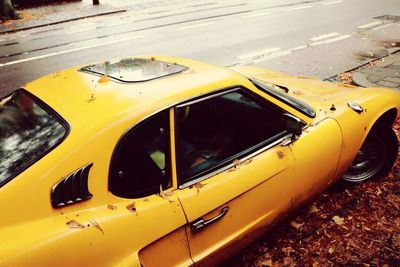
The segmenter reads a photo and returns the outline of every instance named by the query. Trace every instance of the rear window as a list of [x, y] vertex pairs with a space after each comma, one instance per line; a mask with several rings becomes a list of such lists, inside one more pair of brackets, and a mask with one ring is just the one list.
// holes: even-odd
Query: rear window
[[63, 140], [68, 131], [67, 123], [60, 118], [54, 111], [35, 97], [21, 89], [4, 98], [0, 99], [0, 187], [10, 180], [36, 161], [41, 158]]

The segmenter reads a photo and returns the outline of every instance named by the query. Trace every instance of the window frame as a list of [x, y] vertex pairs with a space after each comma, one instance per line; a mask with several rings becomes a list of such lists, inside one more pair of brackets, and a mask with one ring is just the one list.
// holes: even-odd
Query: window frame
[[31, 98], [34, 102], [38, 106], [48, 113], [49, 116], [52, 116], [64, 127], [65, 131], [64, 136], [53, 146], [45, 151], [38, 157], [31, 160], [27, 163], [25, 167], [16, 172], [0, 183], [0, 188], [7, 184], [9, 182], [22, 173], [30, 167], [37, 162], [42, 159], [53, 150], [59, 146], [67, 137], [71, 133], [71, 128], [69, 124], [62, 116], [46, 103], [42, 100], [23, 88], [20, 88], [0, 98], [2, 100], [10, 96], [18, 91], [22, 92]]
[[258, 105], [271, 107], [282, 114], [289, 113], [287, 110], [283, 109], [242, 85], [236, 85], [212, 92], [209, 94], [194, 98], [174, 106], [174, 124], [175, 134], [174, 132], [175, 140], [174, 139], [175, 147], [175, 161], [176, 177], [179, 189], [183, 189], [205, 180], [211, 177], [227, 170], [235, 166], [234, 160], [237, 159], [241, 161], [247, 160], [281, 143], [285, 137], [292, 135], [286, 130], [285, 130], [255, 145], [225, 159], [222, 163], [218, 164], [198, 173], [183, 181], [180, 178], [180, 171], [178, 166], [182, 160], [178, 154], [176, 147], [179, 141], [180, 136], [177, 116], [177, 109], [181, 108], [205, 101], [217, 97], [235, 92], [240, 92], [244, 95], [246, 95], [256, 100]]
[[118, 194], [113, 190], [111, 190], [111, 180], [115, 178], [113, 174], [113, 169], [115, 164], [117, 152], [120, 145], [128, 136], [133, 132], [138, 129], [150, 120], [156, 116], [164, 112], [167, 114], [167, 118], [166, 141], [167, 141], [165, 155], [165, 163], [166, 175], [168, 178], [168, 183], [167, 188], [163, 188], [163, 190], [173, 187], [173, 182], [174, 178], [172, 162], [171, 143], [171, 128], [170, 107], [168, 107], [150, 114], [137, 122], [125, 131], [119, 138], [114, 147], [110, 161], [108, 175], [108, 191], [114, 196], [126, 199], [137, 199], [150, 196], [159, 193], [159, 192], [148, 194], [146, 196], [138, 197], [134, 197], [122, 196], [122, 194]]

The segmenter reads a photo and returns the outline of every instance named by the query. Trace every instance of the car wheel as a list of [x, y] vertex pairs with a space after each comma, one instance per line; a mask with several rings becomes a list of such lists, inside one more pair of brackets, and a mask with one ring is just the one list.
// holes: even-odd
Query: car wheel
[[390, 126], [379, 124], [371, 130], [348, 170], [346, 172], [342, 177], [345, 181], [359, 183], [371, 179], [379, 178], [390, 171], [397, 157], [399, 147], [397, 137], [394, 131]]

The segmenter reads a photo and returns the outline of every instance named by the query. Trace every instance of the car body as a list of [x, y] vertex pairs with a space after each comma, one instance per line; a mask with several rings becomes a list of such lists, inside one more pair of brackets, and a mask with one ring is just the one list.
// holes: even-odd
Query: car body
[[143, 56], [63, 70], [36, 80], [1, 100], [0, 126], [0, 152], [2, 156], [0, 183], [0, 266], [167, 266], [216, 265], [247, 245], [288, 214], [324, 190], [347, 172], [348, 168], [364, 165], [362, 159], [355, 165], [353, 160], [364, 156], [363, 144], [383, 128], [391, 143], [383, 143], [385, 160], [375, 163], [376, 170], [367, 177], [348, 174], [349, 179], [359, 181], [382, 174], [390, 169], [398, 144], [388, 130], [399, 116], [400, 93], [392, 89], [376, 88], [362, 88], [336, 83], [324, 82], [308, 77], [292, 77], [280, 72], [245, 66], [228, 69], [188, 59], [160, 56], [152, 57]]

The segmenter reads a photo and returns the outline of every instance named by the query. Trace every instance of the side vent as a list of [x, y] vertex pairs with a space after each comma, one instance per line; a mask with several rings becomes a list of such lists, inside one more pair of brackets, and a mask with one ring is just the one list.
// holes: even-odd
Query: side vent
[[90, 163], [71, 174], [66, 177], [53, 186], [51, 190], [51, 203], [54, 208], [59, 208], [76, 203], [87, 200], [94, 196], [89, 192], [88, 187], [88, 176], [90, 169], [93, 165], [93, 163]]

